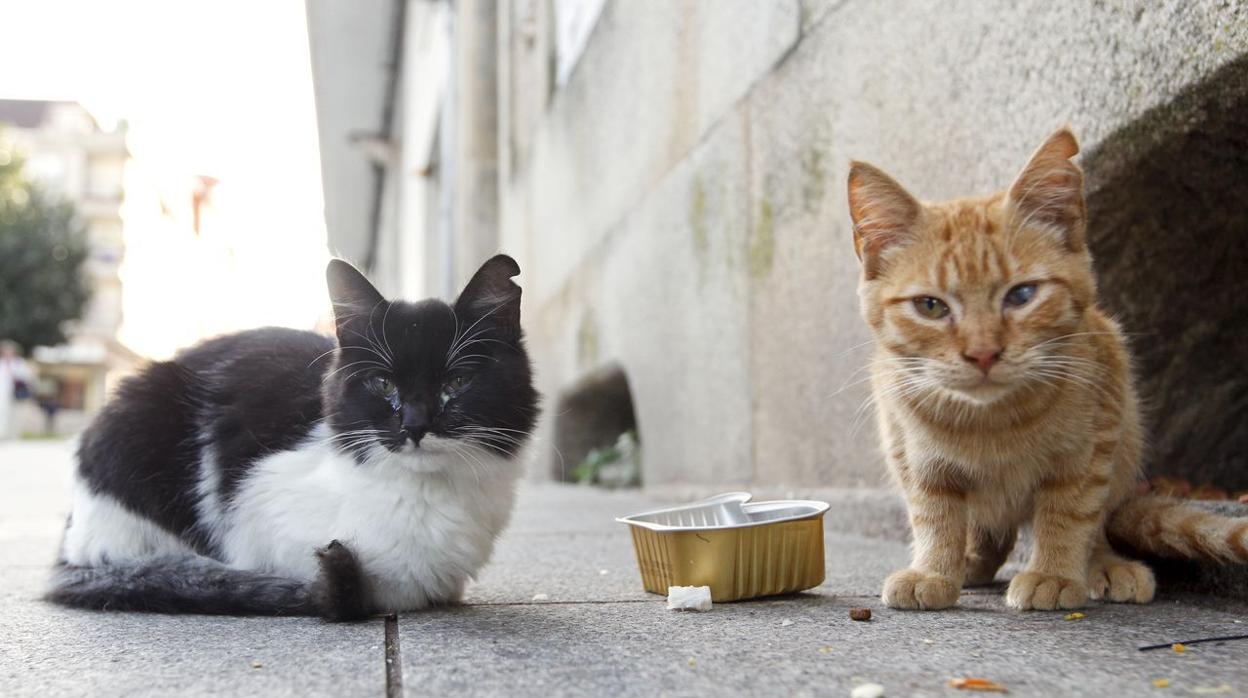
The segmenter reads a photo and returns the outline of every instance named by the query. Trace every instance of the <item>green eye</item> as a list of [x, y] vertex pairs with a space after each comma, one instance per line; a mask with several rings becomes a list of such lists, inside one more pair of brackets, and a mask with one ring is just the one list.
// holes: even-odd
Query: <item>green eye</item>
[[1036, 284], [1020, 284], [1010, 289], [1004, 297], [1004, 304], [1008, 307], [1018, 307], [1026, 304], [1034, 297], [1036, 290]]
[[913, 303], [915, 308], [920, 315], [930, 319], [940, 319], [946, 317], [950, 312], [948, 305], [940, 299], [928, 296], [913, 298]]
[[379, 396], [388, 400], [392, 399], [398, 392], [397, 387], [391, 379], [383, 376], [376, 376], [369, 379], [366, 385], [370, 391]]
[[445, 406], [449, 401], [457, 397], [465, 391], [471, 382], [470, 378], [463, 376], [456, 376], [447, 381], [444, 385], [439, 397], [441, 405]]

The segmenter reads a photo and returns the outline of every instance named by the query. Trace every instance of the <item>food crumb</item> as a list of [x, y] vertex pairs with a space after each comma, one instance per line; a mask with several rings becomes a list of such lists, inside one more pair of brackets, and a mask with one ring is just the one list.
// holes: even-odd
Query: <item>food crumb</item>
[[787, 627], [792, 625], [795, 623], [791, 619], [785, 618], [780, 623], [781, 627]]
[[828, 645], [820, 647], [818, 651], [822, 654], [829, 654], [833, 652], [834, 648]]
[[922, 642], [927, 645], [931, 645], [935, 644], [935, 640], [934, 640], [930, 638], [923, 638]]
[[872, 611], [868, 608], [854, 608], [849, 610], [849, 617], [855, 621], [870, 621], [872, 617]]
[[851, 698], [882, 698], [885, 694], [885, 690], [882, 685], [874, 683], [864, 683], [854, 688], [851, 692]]
[[963, 677], [965, 678], [955, 678], [949, 680], [948, 685], [952, 688], [963, 690], [1006, 693], [1007, 691], [1006, 686], [987, 679]]
[[1187, 649], [1185, 645], [1181, 643], [1173, 643], [1171, 649], [1176, 653], [1181, 654], [1186, 653]]
[[1070, 621], [1086, 618], [1086, 614], [1079, 612], [1074, 612], [1065, 615], [1064, 618], [1065, 620]]
[[550, 597], [545, 593], [537, 593], [532, 597], [532, 601], [538, 602], [541, 601], [548, 601]]
[[687, 660], [687, 664], [690, 668], [694, 668], [697, 664], [695, 659], [693, 657], [689, 657]]
[[263, 664], [259, 661], [258, 660], [254, 660], [251, 662], [251, 666], [253, 669], [257, 669], [262, 668]]
[[1169, 679], [1163, 678], [1154, 679], [1151, 683], [1154, 687], [1159, 688], [1166, 688], [1170, 686], [1170, 682]]

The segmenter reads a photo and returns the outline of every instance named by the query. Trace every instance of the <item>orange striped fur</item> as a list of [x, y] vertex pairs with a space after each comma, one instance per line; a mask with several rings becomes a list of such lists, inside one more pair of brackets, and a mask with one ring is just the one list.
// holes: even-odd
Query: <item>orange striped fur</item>
[[1091, 598], [1144, 603], [1152, 600], [1156, 584], [1148, 567], [1115, 553], [1109, 537], [1157, 554], [1247, 561], [1248, 521], [1202, 514], [1157, 498], [1134, 499], [1143, 440], [1128, 348], [1120, 328], [1096, 306], [1096, 278], [1085, 240], [1085, 205], [1076, 138], [1064, 127], [1046, 139], [1007, 191], [990, 196], [936, 203], [920, 202], [880, 170], [862, 162], [851, 164], [849, 198], [857, 254], [862, 262], [861, 309], [878, 345], [870, 369], [880, 434], [889, 469], [906, 496], [914, 541], [913, 564], [887, 578], [882, 599], [896, 608], [939, 609], [955, 604], [963, 585], [990, 582], [1012, 548], [1019, 525], [1031, 523], [1036, 543], [1026, 570], [1010, 581], [1006, 602], [1016, 609], [1077, 608]]

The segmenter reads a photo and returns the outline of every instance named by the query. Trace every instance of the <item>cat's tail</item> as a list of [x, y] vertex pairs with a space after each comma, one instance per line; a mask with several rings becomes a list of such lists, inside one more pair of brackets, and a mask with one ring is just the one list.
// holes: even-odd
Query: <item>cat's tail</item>
[[336, 541], [317, 552], [322, 572], [316, 581], [308, 582], [229, 567], [209, 558], [194, 556], [151, 559], [140, 563], [86, 567], [61, 564], [54, 569], [51, 586], [45, 597], [49, 601], [68, 606], [95, 610], [224, 615], [321, 616], [334, 621], [357, 620], [372, 614], [372, 604], [366, 581], [352, 552]]
[[1248, 563], [1248, 517], [1227, 517], [1198, 508], [1183, 500], [1154, 495], [1145, 495], [1128, 501], [1111, 515], [1107, 528], [1111, 543], [1124, 545], [1140, 552], [1160, 557], [1194, 560], [1207, 560], [1225, 563]]

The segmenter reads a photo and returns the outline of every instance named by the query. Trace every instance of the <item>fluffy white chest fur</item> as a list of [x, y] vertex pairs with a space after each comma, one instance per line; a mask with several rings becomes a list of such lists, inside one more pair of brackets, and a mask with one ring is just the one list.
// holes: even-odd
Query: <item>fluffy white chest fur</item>
[[[224, 507], [214, 493], [218, 475], [210, 448], [205, 450], [201, 465], [198, 510], [201, 526], [230, 566], [308, 581], [317, 575], [315, 551], [336, 539], [354, 550], [371, 581], [376, 602], [383, 609], [411, 609], [458, 600], [467, 581], [488, 561], [495, 539], [510, 518], [520, 463], [474, 450], [469, 457], [435, 443], [416, 452], [389, 454], [361, 465], [320, 438], [311, 438], [304, 447], [268, 456], [254, 464], [230, 503]], [[129, 511], [108, 495], [91, 493], [85, 485], [76, 482], [72, 518], [62, 554], [73, 565], [117, 564], [170, 554], [194, 554], [187, 545], [149, 521]]]

